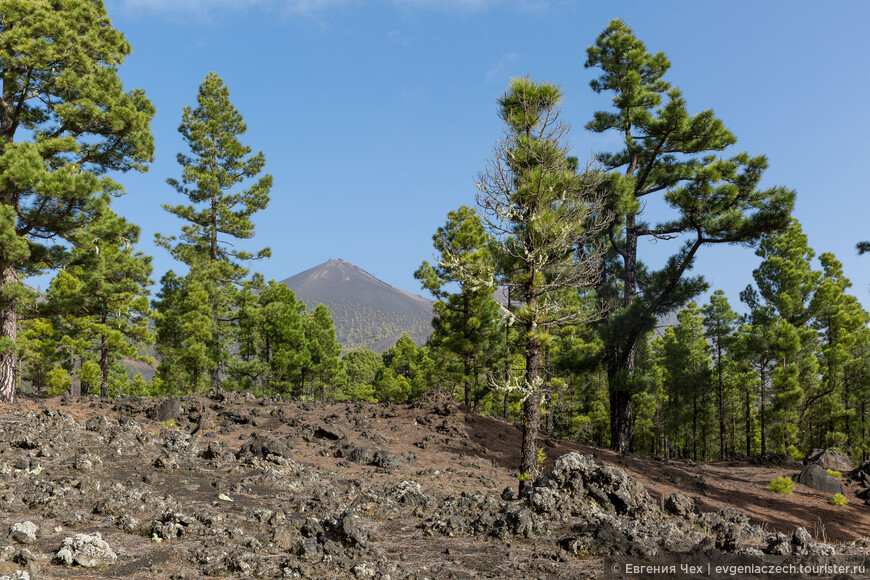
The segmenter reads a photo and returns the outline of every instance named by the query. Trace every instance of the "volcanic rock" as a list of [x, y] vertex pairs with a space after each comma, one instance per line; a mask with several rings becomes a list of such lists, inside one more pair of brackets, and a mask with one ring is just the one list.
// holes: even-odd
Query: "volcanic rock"
[[817, 464], [810, 464], [795, 478], [795, 482], [800, 483], [809, 487], [832, 495], [844, 492], [842, 483], [832, 476], [823, 468]]

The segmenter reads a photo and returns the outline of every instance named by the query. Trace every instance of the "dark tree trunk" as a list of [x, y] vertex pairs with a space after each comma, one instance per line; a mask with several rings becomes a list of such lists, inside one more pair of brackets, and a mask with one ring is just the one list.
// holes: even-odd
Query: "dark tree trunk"
[[761, 397], [760, 404], [760, 418], [761, 440], [761, 456], [766, 455], [766, 419], [765, 415], [766, 407], [765, 399], [766, 395], [766, 391], [765, 384], [766, 378], [764, 369], [762, 367], [761, 374], [761, 378], [760, 393]]
[[[108, 397], [109, 359], [109, 349], [106, 335], [101, 335], [100, 354], [100, 367], [101, 373], [100, 396], [105, 398]], [[108, 314], [104, 312], [101, 321], [104, 326], [107, 324]]]
[[626, 390], [620, 390], [610, 392], [611, 420], [611, 449], [622, 455], [629, 452], [631, 438], [632, 408], [631, 394]]
[[722, 360], [721, 337], [717, 341], [718, 396], [719, 418], [720, 446], [720, 458], [724, 460], [727, 454], [726, 427], [725, 412], [724, 385], [722, 373]]
[[628, 352], [623, 363], [620, 363], [618, 354], [611, 350], [608, 362], [607, 374], [608, 378], [610, 407], [610, 414], [611, 450], [621, 454], [625, 454], [630, 452], [633, 417], [633, 404], [630, 386], [631, 374], [634, 369], [634, 355], [632, 350]]
[[[17, 398], [16, 387], [16, 376], [17, 356], [13, 349], [0, 350], [0, 402], [15, 402]], [[18, 317], [15, 303], [12, 298], [0, 303], [0, 338], [9, 339], [13, 345], [17, 343], [17, 331]], [[7, 288], [16, 282], [14, 267], [9, 266], [3, 272], [1, 288]]]
[[464, 375], [463, 379], [464, 385], [464, 403], [466, 409], [471, 409], [471, 379], [470, 381], [472, 363], [471, 365], [472, 358], [470, 354], [466, 354], [464, 358]]
[[746, 453], [747, 457], [751, 457], [751, 410], [749, 389], [747, 387], [745, 401], [745, 426], [746, 448]]
[[[540, 389], [535, 387], [540, 375], [540, 347], [536, 320], [532, 319], [526, 323], [526, 366], [524, 378], [527, 388], [532, 389], [526, 398], [523, 405], [523, 428], [521, 450], [521, 460], [520, 473], [525, 475], [526, 479], [520, 482], [520, 493], [526, 487], [531, 487], [537, 475], [537, 439], [540, 417], [539, 409], [540, 399]], [[537, 297], [533, 294], [527, 297], [527, 304], [530, 312], [534, 312], [537, 304]]]
[[[505, 385], [509, 384], [510, 378], [510, 327], [506, 322], [505, 327], [506, 328], [505, 335]], [[509, 422], [509, 392], [505, 392], [503, 400], [503, 413], [505, 422]], [[509, 312], [511, 308], [511, 302], [510, 287], [507, 286], [507, 308]]]
[[545, 433], [549, 436], [553, 435], [554, 425], [554, 420], [553, 399], [552, 386], [550, 382], [551, 371], [550, 366], [550, 351], [548, 348], [546, 351], [543, 371], [545, 375], [546, 385], [544, 392], [545, 400], [547, 411], [545, 419]]
[[72, 360], [72, 371], [70, 387], [70, 395], [75, 396], [79, 396], [82, 394], [81, 375], [80, 371], [82, 364], [81, 358], [73, 355]]

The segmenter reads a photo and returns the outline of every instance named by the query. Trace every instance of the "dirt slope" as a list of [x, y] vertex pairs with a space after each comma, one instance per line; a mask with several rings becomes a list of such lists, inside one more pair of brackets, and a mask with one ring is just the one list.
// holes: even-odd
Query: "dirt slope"
[[[790, 471], [738, 462], [700, 464], [614, 456], [610, 451], [542, 438], [552, 476], [541, 480], [534, 495], [520, 500], [502, 491], [516, 486], [520, 431], [505, 422], [464, 412], [448, 401], [432, 399], [411, 405], [332, 404], [324, 406], [250, 397], [231, 392], [171, 399], [24, 398], [18, 405], [0, 405], [0, 576], [26, 570], [34, 578], [370, 578], [383, 580], [437, 578], [580, 578], [601, 576], [604, 556], [625, 545], [631, 555], [687, 550], [726, 528], [744, 545], [765, 543], [761, 533], [805, 528], [817, 539], [847, 544], [869, 534], [870, 509], [847, 488], [848, 507], [834, 507], [822, 496], [798, 485], [793, 496], [778, 496], [765, 490], [769, 480]], [[76, 534], [94, 558], [80, 557], [71, 567], [55, 561], [62, 542]], [[679, 520], [660, 507], [677, 490], [693, 499], [696, 507]], [[626, 531], [638, 513], [654, 528]], [[720, 508], [736, 505], [752, 519], [748, 523]], [[573, 463], [556, 459], [571, 452], [593, 455], [595, 462], [571, 455]], [[587, 478], [582, 486], [566, 475], [571, 469]], [[100, 552], [103, 540], [114, 556]], [[665, 541], [659, 529], [675, 534]]]

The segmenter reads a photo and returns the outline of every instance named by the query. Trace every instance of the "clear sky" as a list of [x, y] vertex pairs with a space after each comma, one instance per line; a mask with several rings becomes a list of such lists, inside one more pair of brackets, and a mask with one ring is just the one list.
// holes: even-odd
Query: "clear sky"
[[[664, 51], [673, 65], [666, 79], [682, 90], [692, 114], [711, 107], [739, 140], [732, 153], [766, 154], [770, 165], [763, 185], [781, 185], [797, 190], [796, 215], [817, 254], [832, 251], [842, 262], [858, 299], [870, 307], [870, 256], [857, 257], [854, 244], [870, 237], [870, 202], [866, 182], [870, 128], [870, 42], [865, 31], [870, 14], [869, 2], [746, 1], [576, 2], [562, 0], [106, 0], [109, 15], [134, 48], [120, 72], [126, 88], [143, 88], [155, 105], [156, 160], [147, 174], [122, 176], [128, 194], [114, 204], [117, 211], [142, 227], [141, 249], [154, 256], [155, 281], [169, 268], [181, 269], [164, 250], [153, 245], [153, 233], [178, 234], [182, 223], [159, 206], [185, 202], [164, 180], [181, 175], [175, 154], [186, 149], [177, 131], [183, 106], [195, 105], [196, 89], [210, 70], [222, 76], [249, 128], [242, 142], [264, 152], [274, 181], [269, 207], [255, 217], [256, 236], [248, 248], [271, 247], [273, 258], [250, 266], [268, 278], [283, 279], [334, 257], [348, 260], [401, 289], [423, 295], [412, 274], [422, 261], [433, 259], [431, 237], [451, 209], [474, 202], [474, 181], [502, 133], [496, 103], [512, 77], [526, 75], [564, 87], [563, 118], [570, 123], [573, 152], [582, 160], [619, 146], [613, 136], [592, 135], [583, 128], [595, 111], [608, 106], [609, 97], [593, 93], [588, 84], [597, 71], [584, 69], [585, 51], [612, 18], [622, 18], [651, 51]], [[734, 306], [759, 261], [751, 249], [716, 247], [701, 250], [694, 270], [705, 275], [713, 288], [723, 288]], [[664, 242], [640, 248], [641, 257], [655, 265], [676, 248]]]

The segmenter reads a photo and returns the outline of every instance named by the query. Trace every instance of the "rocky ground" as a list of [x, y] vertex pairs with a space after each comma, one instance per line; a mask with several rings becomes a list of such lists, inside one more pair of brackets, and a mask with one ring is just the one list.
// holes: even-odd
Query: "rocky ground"
[[550, 439], [541, 441], [549, 460], [529, 495], [516, 497], [519, 430], [499, 420], [463, 412], [450, 401], [431, 399], [410, 405], [334, 404], [323, 406], [219, 392], [202, 396], [170, 399], [24, 398], [18, 404], [0, 406], [0, 578], [347, 578], [379, 580], [469, 578], [597, 578], [605, 574], [605, 557], [647, 558], [734, 555], [762, 559], [769, 555], [818, 562], [835, 555], [870, 555], [870, 509], [862, 499], [870, 477], [841, 478], [848, 506], [831, 506], [829, 494], [798, 484], [792, 496], [778, 496], [765, 488], [777, 475], [796, 475], [803, 467], [786, 463], [734, 461], [703, 464], [617, 456], [605, 450]]

